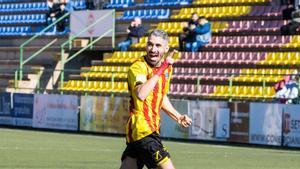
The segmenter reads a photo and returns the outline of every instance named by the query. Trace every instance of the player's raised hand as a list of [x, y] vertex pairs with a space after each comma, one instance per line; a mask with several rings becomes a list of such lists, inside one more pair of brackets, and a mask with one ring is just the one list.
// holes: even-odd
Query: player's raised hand
[[174, 60], [173, 57], [175, 53], [178, 53], [178, 51], [174, 49], [174, 50], [169, 53], [166, 58], [167, 63], [170, 65], [174, 64]]
[[189, 127], [192, 123], [191, 117], [190, 119], [187, 115], [181, 115], [178, 120], [178, 122], [181, 126], [185, 127]]

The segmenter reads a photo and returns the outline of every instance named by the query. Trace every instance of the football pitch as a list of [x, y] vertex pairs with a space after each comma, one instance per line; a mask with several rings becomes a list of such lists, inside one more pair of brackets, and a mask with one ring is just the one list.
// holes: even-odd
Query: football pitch
[[[0, 129], [0, 168], [3, 169], [93, 169], [118, 169], [120, 165], [120, 157], [125, 147], [124, 139], [119, 137], [112, 137], [89, 135], [83, 135], [60, 133], [35, 131], [8, 129]], [[195, 143], [182, 143], [178, 142], [164, 141], [171, 154], [174, 163], [177, 169], [299, 169], [300, 165], [300, 151], [292, 150], [266, 149], [262, 148], [244, 147], [225, 146]]]

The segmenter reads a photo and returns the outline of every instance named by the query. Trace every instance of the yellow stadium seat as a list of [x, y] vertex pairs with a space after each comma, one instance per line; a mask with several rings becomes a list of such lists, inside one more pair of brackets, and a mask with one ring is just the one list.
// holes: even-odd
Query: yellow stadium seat
[[206, 17], [219, 17], [238, 16], [247, 14], [250, 12], [251, 8], [250, 6], [223, 6], [221, 7], [211, 7], [193, 8], [181, 8], [181, 9], [178, 14], [170, 16], [172, 17], [170, 18], [181, 19], [190, 18], [191, 13], [197, 12], [199, 15], [203, 15]]

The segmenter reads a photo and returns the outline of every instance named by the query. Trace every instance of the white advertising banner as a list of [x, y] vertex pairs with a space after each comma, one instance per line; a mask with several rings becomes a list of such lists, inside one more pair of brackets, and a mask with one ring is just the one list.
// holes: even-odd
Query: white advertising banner
[[77, 130], [78, 126], [78, 98], [77, 96], [67, 95], [48, 95], [36, 94], [34, 97], [34, 101], [33, 122], [33, 127], [40, 128], [54, 129], [71, 130]]
[[256, 103], [251, 103], [250, 106], [250, 122], [249, 139], [249, 143], [257, 144], [272, 145], [280, 146], [281, 145], [282, 127], [282, 111], [283, 105], [281, 104], [276, 104]]
[[[216, 140], [224, 140], [228, 137], [229, 131], [229, 114], [228, 106], [227, 102], [202, 101], [191, 101], [190, 103], [189, 116], [192, 118], [193, 122], [191, 128], [190, 126], [189, 138], [193, 139]], [[216, 134], [217, 134], [222, 138], [216, 138]], [[224, 134], [224, 129], [227, 130]], [[223, 128], [224, 125], [228, 127]]]
[[[85, 32], [84, 32], [77, 37], [98, 37], [102, 35], [106, 32], [110, 30], [114, 27], [114, 21], [115, 19], [113, 10], [85, 10], [83, 11], [73, 11], [71, 14], [70, 27], [71, 31], [71, 35], [76, 35], [78, 34], [87, 27], [92, 24], [96, 22], [98, 18], [103, 18], [102, 20], [98, 22], [93, 26]], [[114, 30], [113, 30], [104, 37], [112, 37], [112, 35]]]
[[293, 147], [300, 147], [300, 105], [285, 105], [283, 109], [283, 138], [284, 146]]

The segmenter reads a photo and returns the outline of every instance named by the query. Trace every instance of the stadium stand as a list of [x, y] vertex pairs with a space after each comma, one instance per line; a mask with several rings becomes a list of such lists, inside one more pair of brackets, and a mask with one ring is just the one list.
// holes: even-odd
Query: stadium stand
[[[271, 4], [271, 0], [196, 0], [192, 1], [188, 0], [181, 1], [175, 0], [146, 0], [142, 1], [124, 0], [111, 0], [105, 8], [116, 8], [116, 29], [117, 33], [116, 42], [121, 41], [125, 34], [124, 31], [131, 19], [137, 16], [142, 18], [144, 24], [148, 26], [150, 31], [156, 28], [165, 30], [170, 34], [170, 48], [178, 48], [178, 35], [182, 30], [184, 24], [193, 12], [206, 17], [211, 21], [213, 34], [212, 42], [202, 47], [201, 51], [192, 53], [186, 52], [180, 52], [176, 57], [177, 61], [174, 66], [173, 78], [170, 88], [170, 95], [175, 98], [187, 98], [228, 99], [273, 100], [275, 92], [273, 85], [285, 77], [284, 76], [290, 74], [300, 66], [300, 53], [297, 49], [300, 43], [300, 35], [280, 35], [280, 27], [291, 21], [283, 17], [282, 12], [290, 6], [278, 6]], [[61, 91], [80, 93], [84, 92], [97, 93], [106, 93], [127, 94], [126, 80], [128, 67], [139, 57], [145, 54], [144, 49], [147, 39], [146, 35], [138, 43], [131, 46], [129, 51], [125, 52], [116, 51], [112, 52], [103, 52], [103, 59], [91, 61], [91, 66], [81, 66], [81, 73], [71, 73], [63, 84]], [[36, 31], [35, 27], [45, 22], [44, 13], [44, 4], [40, 2], [27, 2], [19, 3], [10, 1], [11, 3], [2, 1], [0, 16], [0, 36], [21, 35], [27, 35]], [[73, 2], [75, 9], [85, 9], [85, 1], [79, 0]]]
[[[61, 32], [46, 32], [42, 35], [40, 31], [47, 26], [46, 15], [48, 8], [45, 0], [38, 0], [34, 1], [24, 0], [0, 0], [0, 7], [0, 64], [2, 65], [0, 69], [0, 83], [1, 91], [16, 91], [11, 89], [16, 83], [15, 79], [17, 74], [16, 72], [20, 67], [20, 46], [31, 37], [35, 35], [39, 35], [39, 38], [27, 45], [22, 52], [24, 56], [23, 61], [33, 54], [33, 53], [42, 48], [49, 43], [50, 40], [55, 41], [50, 48], [43, 53], [41, 57], [32, 61], [24, 66], [24, 74], [23, 81], [19, 82], [25, 86], [35, 88], [39, 83], [41, 84], [45, 82], [37, 82], [43, 72], [44, 68], [52, 68], [57, 62], [56, 56], [60, 49], [59, 44], [63, 41], [67, 40], [68, 30]], [[87, 9], [86, 8], [85, 0], [74, 0], [71, 4], [75, 10]], [[49, 77], [45, 77], [45, 81], [49, 80]]]

